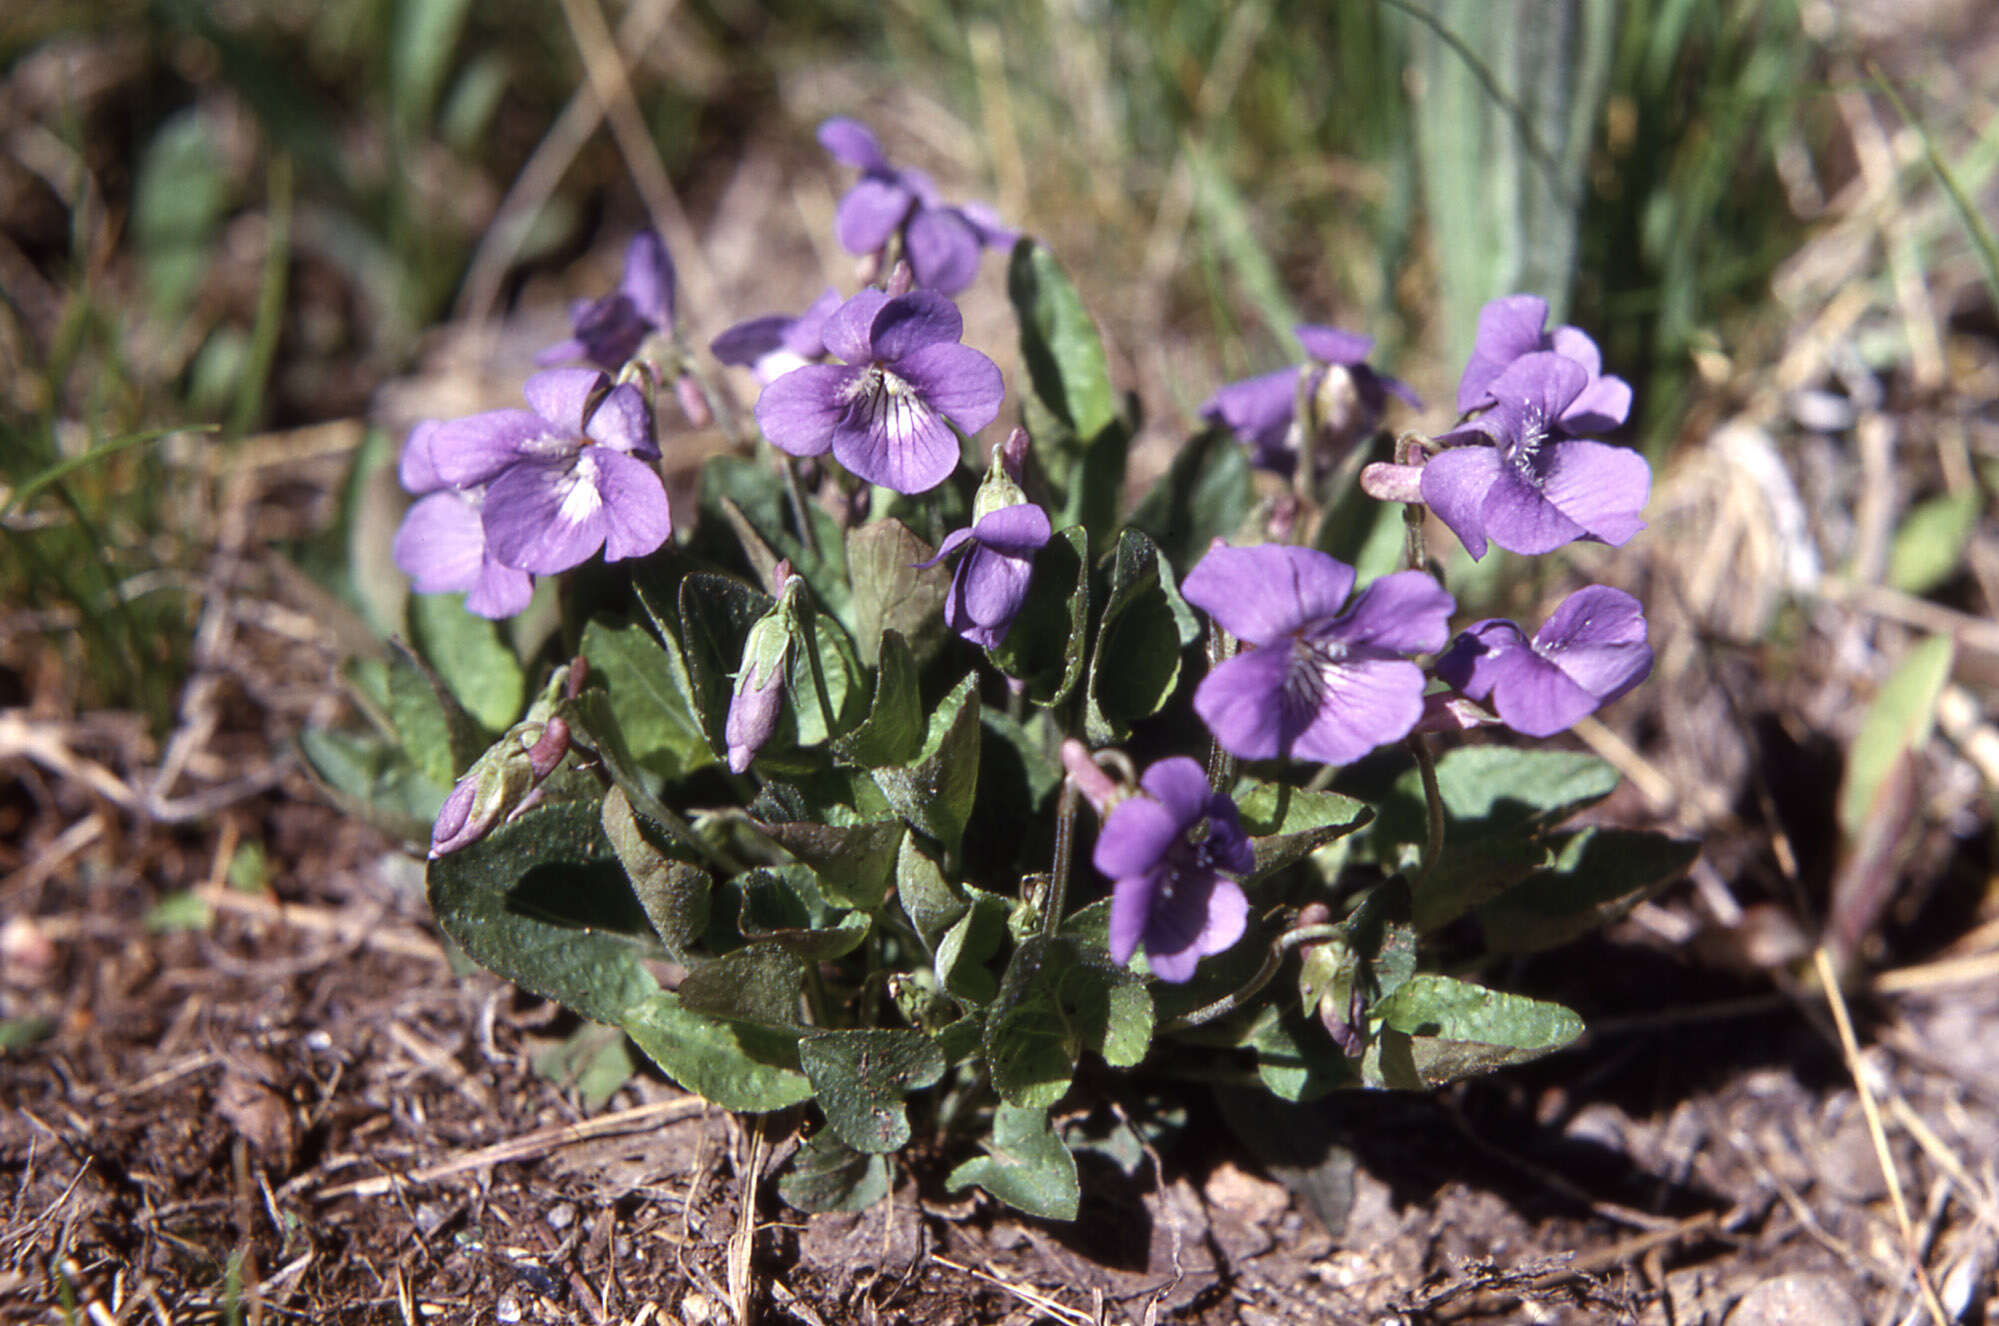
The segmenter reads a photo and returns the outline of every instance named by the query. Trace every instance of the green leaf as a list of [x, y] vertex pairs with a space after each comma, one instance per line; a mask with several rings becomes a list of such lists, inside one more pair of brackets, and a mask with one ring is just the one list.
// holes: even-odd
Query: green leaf
[[1292, 1104], [1316, 1100], [1334, 1091], [1362, 1085], [1360, 1070], [1341, 1051], [1323, 1026], [1295, 1008], [1266, 1004], [1252, 1024], [1242, 1043], [1256, 1052], [1258, 1076], [1267, 1091]]
[[1924, 595], [1939, 587], [1957, 572], [1978, 522], [1983, 502], [1982, 492], [1970, 485], [1960, 491], [1939, 496], [1912, 508], [1894, 533], [1885, 578], [1891, 587], [1913, 595]]
[[971, 812], [977, 779], [980, 727], [975, 675], [967, 674], [931, 717], [923, 747], [909, 764], [872, 770], [872, 778], [895, 812], [911, 826], [952, 848], [959, 842]]
[[836, 741], [835, 747], [846, 760], [868, 769], [906, 764], [916, 759], [923, 747], [926, 727], [919, 694], [916, 664], [901, 634], [890, 630], [880, 637], [877, 679], [869, 713], [859, 728]]
[[306, 728], [298, 736], [300, 751], [309, 767], [344, 808], [410, 845], [428, 844], [431, 826], [450, 787], [430, 780], [412, 765], [400, 747], [380, 739], [326, 729]]
[[791, 1206], [806, 1213], [859, 1212], [885, 1198], [890, 1190], [887, 1164], [882, 1156], [863, 1153], [848, 1146], [830, 1127], [812, 1136], [794, 1154], [777, 1184], [780, 1197]]
[[[1301, 1011], [1322, 1013], [1344, 1022], [1358, 1001], [1363, 1025], [1352, 1028], [1356, 1035], [1365, 1036], [1366, 1009], [1393, 994], [1415, 974], [1417, 939], [1411, 920], [1411, 895], [1407, 883], [1398, 876], [1367, 891], [1341, 926], [1341, 937], [1327, 944], [1307, 946], [1302, 957], [1299, 981]], [[1358, 981], [1360, 1000], [1352, 998]]]
[[44, 1015], [30, 1015], [0, 1020], [0, 1055], [28, 1048], [53, 1036], [58, 1026], [57, 1019]]
[[462, 594], [410, 594], [408, 608], [410, 631], [419, 652], [457, 701], [488, 732], [504, 731], [518, 720], [526, 700], [526, 677], [518, 659], [503, 637], [497, 623], [467, 612]]
[[779, 1029], [795, 1029], [802, 1025], [800, 1005], [805, 977], [805, 963], [781, 944], [762, 940], [718, 956], [699, 961], [690, 969], [677, 990], [682, 1007], [689, 1012], [723, 1020]]
[[[772, 469], [772, 461], [786, 463], [783, 457], [768, 453], [757, 458], [722, 455], [711, 456], [701, 467], [699, 503], [703, 512], [720, 517], [714, 524], [734, 526], [740, 533], [746, 525], [755, 538], [778, 556], [789, 559], [820, 602], [851, 628], [851, 603], [842, 531], [832, 516], [811, 502], [804, 505], [814, 530], [817, 552], [810, 551], [794, 534], [782, 477]], [[769, 567], [753, 554], [754, 566], [767, 585]]]
[[854, 911], [835, 912], [818, 890], [813, 871], [800, 863], [752, 870], [731, 881], [741, 898], [738, 921], [741, 934], [747, 939], [770, 940], [808, 962], [828, 961], [851, 952], [864, 941], [873, 923], [867, 913]]
[[982, 1051], [983, 1017], [975, 1013], [950, 1022], [935, 1033], [933, 1039], [948, 1062], [954, 1064], [966, 1062]]
[[1591, 827], [1573, 835], [1560, 845], [1554, 864], [1477, 908], [1477, 915], [1488, 949], [1504, 953], [1525, 953], [1562, 945], [1626, 914], [1637, 903], [1685, 874], [1699, 854], [1700, 844], [1651, 832]]
[[713, 858], [713, 852], [706, 840], [692, 834], [656, 797], [628, 752], [605, 690], [592, 686], [563, 705], [575, 744], [594, 753], [612, 780], [655, 836], [664, 835], [671, 838], [677, 852], [684, 849], [689, 858]]
[[538, 1052], [531, 1062], [535, 1072], [561, 1089], [575, 1091], [585, 1114], [599, 1111], [631, 1077], [635, 1066], [622, 1030], [585, 1022], [567, 1037]]
[[[1609, 795], [1619, 781], [1616, 769], [1591, 754], [1542, 748], [1517, 748], [1493, 745], [1457, 748], [1438, 759], [1437, 774], [1446, 816], [1445, 850], [1436, 867], [1425, 874], [1415, 897], [1414, 920], [1419, 932], [1430, 932], [1522, 880], [1549, 861], [1544, 832], [1574, 812]], [[1409, 767], [1389, 787], [1369, 786], [1369, 778], [1341, 779], [1343, 789], [1377, 805], [1378, 817], [1359, 839], [1387, 869], [1412, 871], [1426, 834], [1426, 812], [1420, 777]]]
[[1132, 429], [1119, 410], [1102, 344], [1073, 284], [1047, 249], [1029, 238], [1018, 241], [1009, 260], [1008, 291], [1019, 324], [1022, 358], [1028, 369], [1030, 390], [1020, 397], [1024, 422], [1035, 441], [1034, 453], [1053, 497], [1049, 516], [1058, 528], [1081, 524], [1101, 536], [1108, 533], [1115, 516]]
[[647, 945], [632, 939], [651, 930], [599, 825], [599, 807], [591, 803], [544, 802], [465, 849], [431, 862], [427, 877], [431, 905], [441, 927], [473, 960], [535, 994], [556, 1000], [587, 1018], [620, 1024], [629, 1008], [657, 993], [659, 986], [645, 965]]
[[1059, 933], [1082, 944], [1086, 951], [1099, 952], [1108, 950], [1109, 917], [1112, 898], [1104, 897], [1072, 912], [1063, 921]]
[[769, 611], [776, 600], [735, 578], [697, 571], [682, 578], [679, 590], [681, 640], [691, 684], [694, 713], [712, 754], [719, 758], [726, 753], [726, 718], [733, 691], [733, 681], [752, 625]]
[[925, 943], [935, 951], [945, 934], [967, 911], [970, 904], [960, 889], [945, 878], [936, 862], [924, 852], [913, 837], [905, 837], [899, 851], [897, 865], [897, 894], [903, 910]]
[[448, 789], [488, 744], [488, 739], [433, 673], [400, 641], [391, 640], [392, 655], [387, 674], [386, 709], [394, 730], [412, 764], [429, 780]]
[[1165, 473], [1140, 502], [1129, 518], [1130, 527], [1150, 535], [1167, 561], [1176, 568], [1190, 568], [1203, 557], [1214, 539], [1235, 536], [1253, 512], [1255, 504], [1253, 473], [1245, 448], [1224, 430], [1210, 430], [1197, 435], [1177, 452]]
[[1080, 525], [1062, 528], [1037, 555], [1027, 598], [1000, 645], [989, 652], [993, 664], [1025, 685], [1028, 698], [1047, 708], [1065, 701], [1081, 676], [1088, 643], [1087, 625], [1090, 601], [1087, 534]]
[[[855, 725], [862, 700], [859, 660], [844, 629], [833, 617], [807, 609], [809, 623], [791, 651], [787, 687], [799, 746], [818, 746]], [[812, 651], [805, 646], [808, 639], [816, 645], [820, 670], [815, 674], [812, 664]], [[824, 686], [823, 706], [819, 687]]]
[[1061, 732], [1046, 712], [1034, 712], [1024, 724], [999, 711], [985, 708], [980, 717], [987, 738], [981, 743], [982, 769], [1000, 768], [1007, 786], [1020, 798], [1020, 809], [1029, 815], [1039, 812], [1065, 776], [1057, 754]]
[[1073, 1158], [1054, 1132], [1043, 1109], [1002, 1105], [995, 1112], [991, 1138], [981, 1143], [987, 1154], [960, 1164], [946, 1177], [947, 1190], [958, 1191], [974, 1184], [1014, 1208], [1041, 1218], [1065, 1221], [1075, 1219], [1081, 1194]]
[[145, 929], [153, 933], [202, 932], [209, 928], [213, 920], [213, 910], [206, 898], [192, 888], [166, 893], [146, 911], [143, 920]]
[[712, 880], [706, 871], [668, 854], [672, 847], [657, 826], [648, 826], [634, 811], [623, 789], [615, 786], [605, 793], [600, 822], [652, 927], [669, 954], [685, 966], [690, 948], [706, 931], [709, 923]]
[[1085, 692], [1085, 733], [1091, 744], [1106, 745], [1125, 740], [1132, 722], [1152, 716], [1166, 705], [1179, 681], [1184, 650], [1198, 639], [1202, 628], [1176, 587], [1171, 567], [1163, 561], [1149, 536], [1128, 528], [1120, 533], [1113, 560], [1108, 596], [1096, 634], [1096, 643], [1089, 662]]
[[141, 259], [151, 311], [164, 324], [180, 318], [207, 275], [211, 254], [230, 204], [232, 188], [218, 117], [202, 107], [190, 107], [164, 120], [148, 142], [140, 159], [131, 201], [132, 236]]
[[694, 685], [677, 641], [669, 638], [664, 645], [636, 622], [615, 626], [594, 618], [584, 626], [580, 650], [594, 676], [606, 685], [631, 757], [637, 765], [669, 783], [716, 760], [694, 710]]
[[1859, 840], [1897, 762], [1928, 744], [1933, 727], [1937, 703], [1955, 660], [1952, 638], [1938, 634], [1913, 646], [1877, 692], [1850, 750], [1838, 802], [1838, 818], [1842, 832], [1850, 842]]
[[845, 1144], [865, 1153], [895, 1152], [910, 1139], [910, 1128], [901, 1102], [905, 1095], [936, 1083], [946, 1070], [946, 1058], [929, 1038], [915, 1031], [891, 1029], [829, 1031], [808, 1036], [799, 1045], [800, 1064], [814, 1088], [829, 1125]]
[[986, 965], [1007, 941], [1011, 900], [967, 885], [964, 891], [970, 902], [969, 908], [950, 926], [937, 946], [934, 967], [944, 991], [964, 1004], [983, 1005], [991, 1002], [999, 989], [999, 980]]
[[762, 830], [789, 853], [814, 871], [822, 891], [837, 904], [871, 911], [883, 904], [907, 828], [899, 821], [878, 821], [842, 826], [805, 821], [761, 824]]
[[1382, 1019], [1382, 1029], [1362, 1065], [1370, 1084], [1399, 1089], [1426, 1089], [1537, 1058], [1566, 1046], [1583, 1032], [1582, 1018], [1562, 1005], [1494, 991], [1437, 974], [1423, 974], [1413, 977], [1374, 1010]]
[[1374, 811], [1352, 798], [1338, 793], [1313, 791], [1246, 779], [1237, 784], [1234, 797], [1245, 832], [1249, 835], [1256, 860], [1251, 880], [1266, 877], [1329, 843], [1370, 823]]
[[919, 662], [933, 656], [945, 637], [943, 612], [952, 576], [952, 568], [943, 562], [923, 569], [916, 565], [929, 559], [935, 550], [900, 521], [889, 517], [847, 531], [846, 558], [852, 585], [856, 642], [862, 663], [875, 665], [883, 632], [896, 631], [909, 645]]
[[1120, 423], [1106, 357], [1095, 327], [1076, 290], [1051, 252], [1037, 241], [1023, 237], [1010, 254], [1007, 278], [1008, 293], [1019, 321], [1022, 355], [1029, 372], [1031, 389], [1081, 447], [1087, 448]]
[[987, 1016], [984, 1043], [995, 1090], [1009, 1104], [1046, 1108], [1060, 1100], [1068, 1088], [1083, 1048], [1091, 1048], [1119, 1067], [1142, 1060], [1150, 1041], [1154, 1016], [1152, 1000], [1141, 977], [1086, 952], [1073, 938], [1034, 936], [1017, 947]]
[[796, 1067], [796, 1034], [706, 1018], [683, 1007], [674, 993], [661, 992], [629, 1009], [623, 1024], [628, 1035], [675, 1083], [724, 1109], [747, 1112], [769, 1112], [812, 1098], [812, 1085]]

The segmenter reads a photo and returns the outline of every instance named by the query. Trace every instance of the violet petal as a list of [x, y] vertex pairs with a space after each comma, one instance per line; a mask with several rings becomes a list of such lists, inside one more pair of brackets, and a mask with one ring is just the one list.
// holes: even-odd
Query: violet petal
[[833, 433], [851, 410], [846, 397], [864, 370], [842, 365], [808, 365], [781, 376], [764, 387], [754, 409], [762, 434], [775, 446], [797, 457], [823, 454], [831, 446]]
[[1265, 544], [1242, 549], [1224, 545], [1213, 547], [1183, 580], [1182, 595], [1237, 638], [1256, 646], [1269, 643], [1311, 621], [1336, 616], [1354, 583], [1354, 569], [1323, 553], [1291, 545]]

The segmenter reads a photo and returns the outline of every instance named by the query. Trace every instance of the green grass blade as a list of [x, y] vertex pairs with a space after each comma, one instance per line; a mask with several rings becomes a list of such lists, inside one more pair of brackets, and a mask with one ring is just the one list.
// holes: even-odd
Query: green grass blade
[[0, 520], [12, 514], [46, 489], [75, 472], [121, 452], [177, 432], [213, 432], [215, 425], [199, 425], [190, 427], [170, 427], [144, 431], [102, 443], [76, 456], [64, 459], [35, 474], [15, 488], [4, 506], [0, 506]]
[[1957, 215], [1979, 256], [1987, 289], [1995, 305], [1999, 307], [1999, 240], [1963, 190], [1950, 167], [1943, 159], [1925, 124], [1911, 112], [1877, 65], [1870, 61], [1868, 67], [1872, 80], [1902, 118], [1920, 137], [1927, 161], [1948, 196]]

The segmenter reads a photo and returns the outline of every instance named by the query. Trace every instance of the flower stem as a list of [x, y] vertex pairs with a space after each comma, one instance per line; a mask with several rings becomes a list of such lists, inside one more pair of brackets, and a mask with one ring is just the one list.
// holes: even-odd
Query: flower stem
[[816, 559], [820, 554], [815, 527], [809, 518], [809, 513], [798, 481], [795, 458], [785, 453], [779, 453], [781, 457], [781, 468], [784, 478], [786, 495], [794, 522], [798, 529], [800, 541], [808, 553]]
[[1433, 754], [1425, 738], [1420, 733], [1409, 737], [1406, 743], [1416, 760], [1425, 795], [1427, 820], [1425, 853], [1421, 870], [1415, 883], [1421, 885], [1435, 869], [1442, 854], [1445, 835], [1445, 812]]
[[[1297, 373], [1294, 389], [1293, 427], [1297, 430], [1298, 440], [1296, 463], [1293, 478], [1294, 493], [1306, 512], [1316, 512], [1318, 508], [1316, 488], [1317, 472], [1316, 456], [1319, 431], [1313, 389], [1313, 374], [1301, 367]], [[1300, 520], [1300, 528], [1312, 522]]]
[[[1234, 784], [1237, 778], [1239, 763], [1236, 757], [1224, 749], [1212, 736], [1206, 767], [1210, 787], [1217, 791], [1227, 792]], [[1236, 641], [1217, 625], [1212, 625], [1208, 641], [1209, 673], [1213, 674], [1214, 669], [1234, 655]]]
[[1298, 927], [1283, 932], [1273, 941], [1262, 965], [1244, 986], [1220, 999], [1160, 1024], [1159, 1032], [1188, 1029], [1219, 1019], [1240, 1008], [1262, 990], [1275, 976], [1289, 952], [1305, 945], [1331, 940], [1340, 934], [1341, 926], [1330, 923]]
[[[1410, 503], [1404, 506], [1405, 534], [1405, 558], [1410, 569], [1431, 571], [1427, 555], [1423, 530], [1428, 508], [1420, 503]], [[1395, 464], [1400, 465], [1414, 465], [1422, 460], [1424, 449], [1422, 436], [1412, 433], [1403, 433], [1398, 437], [1395, 448]], [[1442, 576], [1432, 571], [1441, 582]]]
[[1051, 938], [1058, 933], [1064, 914], [1074, 843], [1078, 793], [1077, 781], [1072, 777], [1064, 777], [1059, 803], [1054, 854], [1041, 932]]

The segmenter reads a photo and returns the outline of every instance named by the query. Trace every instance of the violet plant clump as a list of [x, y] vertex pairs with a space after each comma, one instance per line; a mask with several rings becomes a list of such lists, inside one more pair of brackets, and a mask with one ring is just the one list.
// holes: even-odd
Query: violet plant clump
[[[1068, 1118], [1084, 1061], [1169, 1080], [1198, 1048], [1203, 1073], [1303, 1101], [1335, 1090], [1428, 1087], [1547, 1054], [1582, 1032], [1570, 1009], [1478, 984], [1490, 962], [1578, 932], [1673, 880], [1694, 849], [1659, 835], [1625, 834], [1614, 873], [1563, 820], [1616, 786], [1614, 770], [1571, 746], [1535, 746], [1636, 687], [1652, 664], [1641, 603], [1611, 585], [1577, 588], [1533, 634], [1499, 617], [1464, 624], [1420, 533], [1431, 512], [1470, 552], [1550, 553], [1577, 539], [1620, 545], [1641, 531], [1650, 473], [1638, 453], [1602, 439], [1629, 415], [1630, 389], [1602, 371], [1594, 342], [1526, 295], [1488, 305], [1452, 419], [1431, 435], [1379, 431], [1390, 397], [1421, 407], [1356, 332], [1298, 327], [1306, 364], [1218, 389], [1202, 412], [1253, 448], [1205, 426], [1136, 506], [1122, 503], [1134, 423], [1077, 289], [1047, 246], [938, 196], [854, 121], [833, 120], [820, 139], [862, 177], [839, 206], [838, 239], [881, 258], [879, 282], [741, 321], [675, 304], [670, 257], [653, 235], [632, 240], [618, 289], [573, 310], [573, 334], [522, 387], [528, 405], [418, 424], [399, 457], [411, 504], [392, 550], [414, 588], [402, 643], [348, 671], [376, 733], [309, 732], [305, 750], [328, 784], [429, 855], [428, 892], [440, 924], [471, 959], [626, 1035], [679, 1085], [727, 1109], [766, 1114], [810, 1103], [817, 1120], [779, 1190], [802, 1209], [855, 1208], [889, 1190], [888, 1157], [926, 1127], [964, 1158], [948, 1179], [1045, 1217], [1073, 1217], [1080, 1194]], [[968, 345], [957, 304], [985, 247], [1005, 247], [1016, 346]], [[661, 469], [682, 425], [715, 419], [728, 441], [692, 481], [691, 518], [675, 522]], [[1531, 889], [1532, 925], [1507, 900]]]

